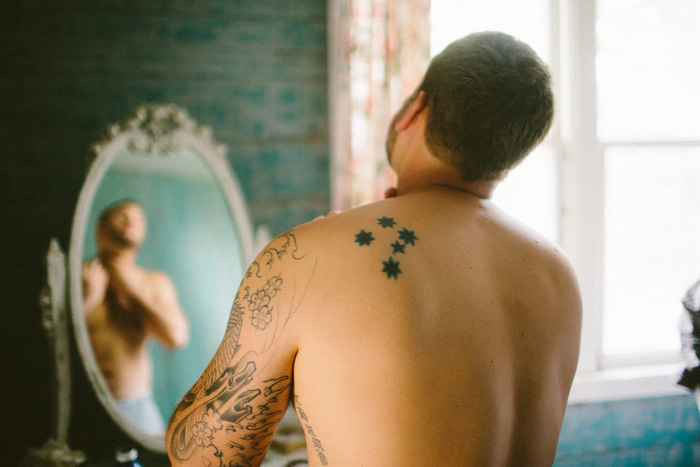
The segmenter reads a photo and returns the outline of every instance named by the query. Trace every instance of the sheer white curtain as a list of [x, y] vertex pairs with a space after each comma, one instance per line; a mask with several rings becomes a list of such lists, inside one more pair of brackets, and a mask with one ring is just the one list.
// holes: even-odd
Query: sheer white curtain
[[392, 173], [387, 166], [384, 145], [389, 122], [393, 113], [398, 109], [403, 101], [418, 85], [430, 58], [430, 0], [415, 0], [408, 2], [397, 0], [331, 0], [328, 7], [329, 27], [329, 96], [332, 197], [333, 209], [345, 209], [380, 199], [385, 189], [393, 183]]

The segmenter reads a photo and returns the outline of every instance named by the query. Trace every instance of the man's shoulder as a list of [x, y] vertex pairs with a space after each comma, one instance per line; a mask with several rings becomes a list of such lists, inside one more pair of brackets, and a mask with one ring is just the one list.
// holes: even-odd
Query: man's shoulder
[[[579, 286], [575, 271], [569, 257], [559, 245], [532, 229], [516, 221], [510, 220], [506, 228], [510, 231], [514, 240], [511, 244], [518, 250], [510, 254], [521, 259], [518, 265], [521, 274], [532, 279], [539, 278], [549, 291], [549, 295], [562, 303], [562, 307], [579, 314], [581, 309]], [[517, 228], [512, 227], [517, 224]]]
[[402, 203], [396, 199], [379, 201], [361, 206], [329, 216], [317, 219], [294, 228], [293, 230], [300, 238], [320, 240], [320, 245], [332, 247], [337, 244], [336, 240], [347, 237], [348, 232], [353, 232], [359, 228], [366, 231], [374, 231], [396, 227], [397, 222], [395, 218]]
[[260, 251], [248, 272], [248, 276], [266, 274], [284, 270], [290, 273], [311, 273], [315, 270], [324, 276], [323, 284], [328, 285], [335, 279], [343, 279], [344, 275], [335, 273], [342, 271], [346, 266], [361, 267], [362, 260], [376, 253], [376, 246], [389, 238], [390, 233], [396, 236], [400, 226], [396, 221], [389, 203], [378, 202], [314, 220], [297, 226], [277, 236]]
[[538, 263], [556, 268], [560, 267], [570, 269], [571, 265], [568, 257], [561, 247], [552, 240], [548, 238], [528, 225], [507, 214], [499, 208], [493, 206], [490, 217], [493, 219], [498, 228], [508, 240], [508, 242], [523, 253], [537, 257]]
[[138, 267], [139, 274], [141, 278], [142, 283], [155, 291], [162, 293], [169, 293], [176, 287], [168, 274], [162, 271], [156, 270], [149, 270], [144, 268]]

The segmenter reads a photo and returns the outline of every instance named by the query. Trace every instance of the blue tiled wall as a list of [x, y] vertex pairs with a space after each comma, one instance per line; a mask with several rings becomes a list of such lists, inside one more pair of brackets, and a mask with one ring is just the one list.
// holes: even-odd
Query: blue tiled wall
[[700, 414], [693, 398], [689, 395], [623, 401], [570, 405], [567, 410], [559, 444], [555, 466], [559, 467], [590, 466], [700, 466]]

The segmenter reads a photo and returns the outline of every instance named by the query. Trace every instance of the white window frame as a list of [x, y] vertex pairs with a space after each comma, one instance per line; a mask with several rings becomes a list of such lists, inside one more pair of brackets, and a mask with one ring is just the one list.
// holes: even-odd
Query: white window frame
[[553, 131], [553, 142], [559, 155], [559, 184], [558, 188], [560, 212], [558, 217], [559, 241], [569, 255], [578, 276], [583, 302], [582, 342], [578, 369], [569, 402], [574, 404], [579, 403], [687, 394], [687, 390], [676, 385], [676, 378], [682, 369], [680, 355], [656, 354], [626, 358], [604, 357], [602, 353], [604, 273], [604, 150], [608, 144], [601, 143], [597, 138], [596, 49], [596, 0], [551, 0], [552, 28], [553, 57], [557, 57], [552, 65], [554, 75], [559, 77], [559, 131]]

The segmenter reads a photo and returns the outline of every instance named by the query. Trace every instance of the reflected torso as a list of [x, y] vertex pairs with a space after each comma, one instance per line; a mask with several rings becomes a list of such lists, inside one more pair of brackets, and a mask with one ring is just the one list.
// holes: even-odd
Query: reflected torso
[[108, 291], [103, 302], [86, 315], [86, 321], [96, 361], [113, 396], [118, 399], [142, 397], [152, 393], [152, 364], [147, 351], [147, 334], [144, 324], [135, 310], [135, 306], [125, 294]]

